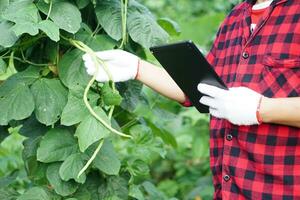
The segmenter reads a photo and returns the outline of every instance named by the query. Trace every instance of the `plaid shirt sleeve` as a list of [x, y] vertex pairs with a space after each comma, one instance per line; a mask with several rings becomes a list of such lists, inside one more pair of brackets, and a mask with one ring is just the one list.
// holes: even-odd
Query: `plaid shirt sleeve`
[[[259, 22], [253, 33], [250, 32], [251, 19], [250, 12], [254, 1], [246, 0], [234, 8], [221, 25], [211, 50], [207, 56], [209, 62], [228, 87], [237, 87], [242, 86], [247, 87], [271, 98], [300, 97], [300, 1], [294, 0], [274, 0]], [[239, 199], [287, 200], [300, 199], [300, 128], [274, 124], [265, 124], [250, 126], [236, 126], [225, 120], [212, 117], [210, 123], [210, 165], [213, 176], [214, 191], [214, 199], [232, 200]]]

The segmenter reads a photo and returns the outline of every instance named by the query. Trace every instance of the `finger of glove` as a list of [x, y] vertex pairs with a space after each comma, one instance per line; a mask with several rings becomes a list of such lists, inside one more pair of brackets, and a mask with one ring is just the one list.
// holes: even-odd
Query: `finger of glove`
[[217, 87], [205, 84], [200, 83], [197, 88], [199, 89], [197, 90], [203, 94], [210, 96], [214, 98], [220, 97], [224, 95], [226, 91]]
[[113, 60], [117, 59], [121, 56], [121, 52], [118, 50], [108, 50], [106, 51], [101, 51], [96, 53], [97, 57], [98, 57], [103, 60], [105, 61], [108, 60]]
[[202, 96], [204, 97], [201, 97], [200, 102], [199, 100], [200, 103], [210, 107], [212, 108], [216, 108], [217, 106], [217, 102], [214, 98], [206, 96]]
[[224, 118], [222, 114], [219, 110], [211, 108], [209, 108], [209, 111], [210, 115], [214, 116], [214, 117], [222, 119], [220, 118]]

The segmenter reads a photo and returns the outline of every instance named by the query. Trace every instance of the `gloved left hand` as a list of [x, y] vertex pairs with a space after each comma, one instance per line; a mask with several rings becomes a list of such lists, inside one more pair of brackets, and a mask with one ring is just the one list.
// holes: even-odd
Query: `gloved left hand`
[[221, 89], [210, 85], [204, 84], [199, 84], [198, 89], [202, 94], [207, 95], [200, 98], [200, 103], [209, 106], [209, 111], [212, 116], [223, 119], [227, 120], [233, 124], [238, 125], [254, 125], [259, 124], [259, 120], [257, 118], [257, 109], [262, 97], [262, 95], [248, 88], [244, 87], [234, 87], [227, 90]]

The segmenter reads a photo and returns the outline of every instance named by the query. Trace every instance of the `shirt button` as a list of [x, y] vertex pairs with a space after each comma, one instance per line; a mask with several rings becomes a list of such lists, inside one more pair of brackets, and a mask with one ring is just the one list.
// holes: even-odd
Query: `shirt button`
[[230, 141], [234, 138], [233, 137], [231, 134], [228, 134], [226, 137], [227, 140]]
[[246, 50], [244, 53], [243, 51], [242, 57], [245, 59], [249, 58], [249, 54]]
[[230, 180], [230, 176], [228, 175], [224, 175], [223, 177], [224, 181], [228, 182]]

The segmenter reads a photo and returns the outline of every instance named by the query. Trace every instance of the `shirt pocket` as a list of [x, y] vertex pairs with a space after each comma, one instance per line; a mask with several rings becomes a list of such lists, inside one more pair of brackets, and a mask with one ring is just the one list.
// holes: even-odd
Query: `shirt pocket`
[[263, 59], [263, 67], [260, 79], [259, 86], [262, 94], [268, 97], [278, 98], [291, 97], [296, 97], [300, 96], [300, 57], [285, 59], [279, 59], [270, 55], [266, 55]]

